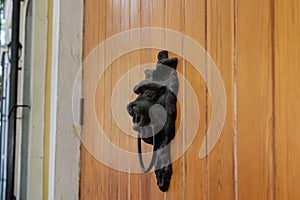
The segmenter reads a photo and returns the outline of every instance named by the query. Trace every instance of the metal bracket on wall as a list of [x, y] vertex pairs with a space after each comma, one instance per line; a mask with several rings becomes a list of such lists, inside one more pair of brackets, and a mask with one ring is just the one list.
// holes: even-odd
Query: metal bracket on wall
[[9, 119], [10, 117], [12, 112], [16, 110], [21, 107], [22, 108], [29, 108], [30, 110], [30, 106], [28, 105], [14, 105], [10, 110], [8, 116]]

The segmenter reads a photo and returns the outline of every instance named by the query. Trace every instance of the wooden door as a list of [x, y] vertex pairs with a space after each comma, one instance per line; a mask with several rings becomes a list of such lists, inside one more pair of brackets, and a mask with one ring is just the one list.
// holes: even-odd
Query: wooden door
[[[300, 94], [300, 49], [300, 18], [299, 14], [300, 4], [298, 0], [209, 0], [86, 0], [85, 4], [84, 27], [84, 59], [86, 59], [83, 70], [84, 117], [82, 132], [80, 199], [185, 199], [189, 200], [194, 199], [300, 199], [300, 191], [296, 189], [300, 181], [300, 147], [297, 143], [300, 133], [300, 126], [297, 122], [300, 118], [300, 108], [299, 104]], [[211, 152], [205, 158], [199, 159], [199, 151], [211, 122], [212, 106], [211, 95], [204, 80], [210, 78], [210, 70], [202, 78], [195, 66], [179, 55], [171, 52], [171, 56], [179, 58], [178, 72], [187, 80], [195, 92], [199, 109], [199, 124], [191, 144], [184, 153], [173, 164], [173, 173], [169, 190], [164, 194], [158, 189], [154, 172], [145, 174], [126, 172], [108, 167], [99, 157], [109, 159], [112, 165], [133, 166], [134, 162], [121, 156], [113, 154], [114, 149], [104, 142], [106, 137], [116, 147], [131, 152], [137, 152], [136, 138], [124, 132], [115, 120], [112, 111], [112, 107], [125, 110], [122, 103], [112, 99], [113, 93], [123, 75], [140, 65], [156, 62], [156, 57], [159, 50], [144, 48], [127, 53], [113, 60], [105, 70], [102, 64], [108, 62], [118, 49], [110, 49], [103, 42], [119, 33], [146, 27], [157, 27], [171, 29], [190, 37], [205, 49], [218, 68], [223, 80], [226, 93], [226, 116], [221, 136]], [[186, 148], [189, 128], [179, 122], [192, 114], [187, 108], [192, 102], [190, 96], [185, 93], [186, 83], [180, 82], [181, 94], [178, 98], [183, 103], [179, 105], [176, 128], [183, 133], [176, 135], [179, 142], [172, 144], [172, 153]], [[131, 86], [136, 78], [143, 79], [143, 69], [139, 68], [140, 77], [129, 77], [122, 92], [127, 93], [132, 90]], [[165, 44], [169, 38], [157, 38], [157, 44]], [[139, 38], [128, 38], [129, 44], [136, 43]], [[98, 50], [99, 46], [104, 45], [105, 56]], [[144, 151], [151, 151], [151, 147], [144, 145]], [[100, 126], [105, 134], [97, 134]], [[92, 53], [95, 59], [87, 60]], [[103, 70], [101, 77], [94, 76]], [[184, 43], [184, 40], [173, 42]], [[182, 56], [186, 49], [182, 48]], [[133, 94], [128, 101], [134, 98]]]

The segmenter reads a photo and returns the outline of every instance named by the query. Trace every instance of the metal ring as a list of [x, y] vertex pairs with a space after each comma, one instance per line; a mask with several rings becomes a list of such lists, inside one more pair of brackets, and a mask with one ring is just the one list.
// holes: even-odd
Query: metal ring
[[154, 164], [156, 159], [156, 155], [157, 153], [155, 149], [155, 140], [154, 136], [152, 136], [153, 138], [153, 152], [151, 160], [149, 166], [146, 168], [145, 168], [142, 156], [141, 141], [141, 139], [138, 134], [137, 146], [138, 144], [138, 154], [139, 162], [141, 170], [145, 173], [149, 172], [152, 168]]

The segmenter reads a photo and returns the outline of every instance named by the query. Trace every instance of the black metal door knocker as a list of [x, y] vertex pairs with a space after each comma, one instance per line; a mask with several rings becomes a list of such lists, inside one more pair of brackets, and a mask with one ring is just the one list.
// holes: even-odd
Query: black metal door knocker
[[[178, 62], [177, 58], [168, 59], [168, 51], [160, 51], [158, 54], [158, 59], [155, 70], [145, 70], [145, 79], [135, 86], [133, 90], [138, 96], [135, 100], [127, 105], [127, 111], [132, 116], [133, 122], [133, 129], [138, 132], [138, 137], [137, 142], [140, 167], [143, 172], [149, 172], [155, 165], [155, 172], [157, 180], [157, 184], [160, 190], [164, 192], [168, 190], [172, 173], [172, 167], [170, 153], [170, 142], [175, 136], [175, 122], [177, 114], [176, 106], [178, 89], [178, 79], [176, 69]], [[153, 154], [149, 166], [145, 168], [142, 157], [141, 140], [149, 144], [153, 145]]]

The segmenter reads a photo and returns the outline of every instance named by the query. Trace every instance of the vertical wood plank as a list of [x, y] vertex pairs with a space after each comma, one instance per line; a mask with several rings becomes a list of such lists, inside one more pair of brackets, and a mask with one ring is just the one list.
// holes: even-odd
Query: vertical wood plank
[[[233, 99], [234, 75], [234, 0], [227, 1], [217, 0], [213, 0], [208, 2], [207, 9], [207, 50], [209, 54], [215, 62], [221, 73], [224, 83], [227, 99], [227, 108], [226, 119], [221, 136], [213, 150], [208, 156], [208, 199], [234, 199], [234, 161], [233, 157], [234, 121]], [[214, 84], [213, 82], [209, 82], [209, 84]], [[208, 69], [208, 77], [210, 73]]]
[[273, 153], [274, 146], [273, 142], [274, 138], [272, 124], [273, 116], [272, 109], [272, 37], [271, 0], [239, 0], [237, 7], [237, 81], [237, 87], [238, 145], [238, 199], [274, 199], [274, 193], [273, 189], [274, 177], [273, 168], [274, 166]]
[[90, 43], [88, 38], [91, 38], [91, 31], [90, 27], [91, 21], [92, 15], [91, 17], [91, 12], [88, 11], [90, 11], [92, 6], [92, 2], [90, 1], [86, 3], [85, 2], [84, 9], [84, 26], [83, 43], [83, 58], [87, 58], [86, 57], [90, 51], [91, 50]]
[[[144, 174], [140, 174], [141, 180], [141, 199], [147, 199], [152, 198], [157, 199], [154, 197], [155, 193], [151, 191], [151, 185], [155, 184], [155, 182], [153, 183], [151, 178], [152, 174], [153, 173], [148, 173]], [[145, 0], [141, 0], [141, 6], [140, 4], [141, 13], [140, 18], [141, 16], [141, 28], [151, 26], [152, 20], [152, 14], [151, 16], [152, 10], [152, 6], [151, 1]], [[140, 57], [141, 63], [148, 63], [151, 59], [150, 55], [150, 51], [149, 49], [145, 49], [141, 51]], [[150, 145], [144, 145], [143, 143], [143, 152], [151, 152], [151, 148]], [[145, 41], [150, 44], [151, 41], [147, 38], [143, 39], [148, 41]], [[142, 75], [144, 74], [143, 70], [140, 70], [141, 77], [143, 77]], [[151, 194], [151, 196], [148, 195]]]
[[299, 159], [300, 155], [300, 147], [298, 143], [300, 140], [300, 126], [299, 122], [300, 116], [300, 106], [299, 102], [300, 96], [300, 41], [300, 15], [299, 11], [300, 7], [300, 2], [296, 0], [289, 0], [285, 1], [279, 0], [275, 0], [275, 55], [275, 92], [276, 138], [276, 147], [277, 181], [276, 185], [277, 189], [277, 199], [300, 199], [300, 191], [295, 188], [299, 185], [300, 175], [300, 163]]
[[[97, 194], [96, 199], [104, 199], [109, 196], [109, 184], [106, 184], [109, 182], [109, 178], [107, 174], [108, 168], [98, 161], [96, 166], [94, 167], [97, 167], [97, 174], [93, 174], [94, 179], [96, 179]], [[106, 22], [107, 8], [107, 0], [101, 0], [99, 3], [98, 10], [97, 14], [99, 15], [99, 21], [98, 30], [97, 35], [98, 33], [99, 42], [98, 44], [106, 39], [106, 31], [103, 30], [105, 30], [107, 21]], [[96, 98], [96, 105], [99, 104], [101, 108], [102, 108], [106, 100], [105, 99], [104, 91], [105, 89], [105, 79], [101, 78], [97, 89], [100, 90], [100, 95], [96, 95], [95, 100]], [[105, 116], [104, 112], [100, 113], [99, 112], [98, 119], [100, 124], [105, 124]], [[100, 143], [100, 147], [98, 147], [102, 152], [103, 150], [103, 136], [99, 136], [101, 141], [95, 141], [96, 144], [97, 142], [97, 147]], [[94, 73], [94, 71], [98, 69], [96, 68], [93, 69], [89, 68], [90, 73]], [[85, 89], [90, 88], [90, 86], [88, 85], [84, 85]], [[106, 62], [104, 60], [102, 61], [98, 60], [98, 63], [102, 63]], [[86, 107], [92, 105], [87, 102], [86, 102]], [[89, 126], [95, 127], [95, 125], [93, 125], [87, 122]], [[98, 130], [95, 128], [90, 131]], [[89, 79], [90, 76], [87, 76], [86, 79]], [[95, 80], [93, 81], [97, 81], [99, 80]], [[84, 110], [87, 111], [87, 109]], [[103, 67], [105, 66], [100, 66]], [[92, 92], [94, 91], [89, 91]]]
[[[93, 48], [97, 45], [99, 41], [98, 34], [98, 25], [99, 19], [98, 10], [99, 6], [98, 2], [91, 1], [85, 4], [85, 11], [89, 10], [89, 12], [85, 12], [85, 17], [84, 30], [85, 28], [84, 37], [84, 53], [83, 51], [84, 59], [88, 55]], [[81, 155], [81, 159], [84, 163], [84, 170], [81, 171], [81, 189], [82, 187], [81, 194], [81, 198], [85, 198], [89, 199], [91, 198], [95, 198], [97, 194], [97, 184], [95, 183], [94, 174], [97, 174], [98, 170], [96, 166], [97, 162], [91, 155], [83, 145], [81, 148], [82, 152]], [[83, 71], [83, 84], [88, 83], [87, 79], [85, 79], [88, 75], [89, 71]], [[83, 137], [87, 132], [87, 126], [83, 126]], [[84, 87], [83, 91], [84, 93], [88, 91]], [[96, 25], [93, 23], [97, 23]]]
[[[166, 199], [183, 199], [185, 192], [185, 182], [184, 184], [185, 172], [183, 163], [184, 159], [184, 155], [172, 163], [172, 171], [173, 171], [171, 179], [170, 186], [166, 194]], [[165, 20], [166, 28], [172, 29], [180, 32], [184, 32], [184, 13], [185, 3], [184, 1], [180, 1], [166, 0], [166, 5]], [[169, 57], [178, 57], [178, 64], [177, 71], [183, 74], [184, 72], [183, 60], [180, 56], [170, 53]], [[171, 144], [171, 151], [181, 151], [182, 145], [183, 147], [183, 142], [181, 144], [176, 146]], [[181, 114], [179, 111], [177, 114], [176, 127], [177, 131], [179, 126], [180, 121], [179, 121]], [[170, 42], [171, 43], [182, 43], [182, 41], [170, 41], [169, 38], [166, 38], [166, 43]], [[183, 87], [181, 82], [179, 86]], [[183, 137], [182, 140], [183, 141]]]
[[[207, 196], [206, 191], [206, 159], [199, 159], [198, 154], [199, 151], [205, 136], [205, 128], [206, 116], [205, 112], [206, 108], [206, 87], [205, 83], [203, 79], [193, 66], [189, 63], [185, 62], [186, 69], [185, 74], [186, 78], [189, 82], [193, 88], [196, 93], [198, 101], [200, 112], [200, 121], [197, 134], [191, 146], [185, 154], [185, 168], [186, 172], [185, 179], [185, 199], [190, 200], [197, 199], [206, 199]], [[197, 42], [205, 49], [205, 35], [206, 33], [205, 28], [206, 24], [205, 9], [205, 0], [193, 0], [191, 1], [186, 1], [185, 10], [185, 32], [188, 36], [193, 38]], [[190, 104], [190, 100], [188, 96], [185, 96], [185, 103]], [[191, 115], [190, 111], [185, 111], [185, 115]]]
[[[105, 77], [105, 82], [106, 88], [105, 93], [105, 104], [104, 104], [106, 111], [106, 118], [105, 116], [106, 124], [108, 121], [109, 130], [105, 133], [109, 134], [110, 141], [117, 146], [119, 146], [119, 139], [121, 134], [118, 128], [114, 123], [113, 118], [111, 111], [112, 94], [114, 86], [118, 79], [119, 74], [121, 70], [118, 68], [120, 65], [119, 59], [116, 59], [106, 71], [107, 73], [107, 77]], [[108, 4], [106, 30], [106, 38], [108, 38], [115, 34], [120, 33], [121, 23], [121, 0], [110, 0]], [[110, 184], [110, 191], [109, 199], [119, 199], [120, 191], [120, 172], [114, 169], [109, 168]], [[113, 155], [109, 151], [111, 159], [117, 162], [121, 161], [120, 160], [119, 155]], [[106, 53], [107, 58], [111, 57], [110, 56], [110, 52], [117, 51], [117, 49], [107, 49]]]
[[[140, 2], [139, 0], [133, 0], [131, 1], [130, 2], [130, 27], [131, 29], [138, 28], [140, 27], [141, 19], [140, 15], [141, 15], [140, 11], [141, 7]], [[141, 184], [140, 175], [138, 174], [132, 174], [134, 173], [130, 174], [130, 199], [141, 199]], [[140, 64], [140, 53], [139, 51], [135, 51], [129, 55], [129, 67], [131, 68], [136, 66]], [[136, 139], [137, 138], [131, 137], [129, 141], [129, 147], [128, 145], [129, 150], [133, 152], [137, 152]], [[133, 161], [131, 161], [129, 165], [133, 165]], [[136, 38], [130, 38], [130, 40], [134, 40]]]
[[[150, 26], [155, 27], [159, 27], [164, 28], [165, 26], [165, 18], [166, 4], [166, 0], [163, 0], [159, 1], [151, 1], [151, 13], [149, 13], [151, 16], [151, 22]], [[151, 182], [150, 180], [151, 193], [154, 195], [149, 198], [150, 199], [164, 200], [164, 193], [160, 191], [157, 185], [157, 180], [155, 175], [155, 171], [151, 172]], [[148, 50], [149, 56], [148, 64], [149, 63], [156, 63], [157, 61], [157, 55], [159, 51], [160, 50], [153, 49], [152, 50]], [[165, 42], [165, 38], [155, 38], [156, 41], [149, 41], [151, 42], [155, 42], [159, 41], [162, 46]]]
[[[142, 174], [141, 177], [141, 198], [144, 199], [157, 199], [159, 200], [164, 198], [163, 194], [159, 189], [156, 183], [156, 177], [154, 171], [150, 172], [152, 173]], [[159, 16], [163, 17], [163, 13], [157, 13], [159, 12], [152, 7], [155, 6], [153, 1], [143, 0], [141, 2], [141, 27], [149, 27], [154, 26], [155, 22], [155, 17]], [[147, 63], [155, 63], [157, 60], [157, 50], [149, 49], [145, 49], [141, 51], [141, 62], [146, 64]], [[150, 145], [146, 145], [143, 147], [146, 147], [144, 151], [147, 152], [152, 152], [152, 148], [154, 148]], [[155, 41], [151, 41], [151, 39], [146, 39], [150, 46], [150, 44]], [[143, 76], [144, 78], [144, 71], [142, 71]], [[164, 1], [160, 2], [163, 3]]]
[[[105, 199], [105, 193], [109, 188], [109, 186], [105, 184], [105, 180], [107, 180], [108, 179], [106, 173], [106, 168], [103, 164], [98, 161], [97, 164], [97, 174], [93, 176], [95, 177], [93, 178], [97, 180], [96, 184], [97, 190], [97, 195], [96, 199]], [[98, 33], [98, 44], [106, 39], [106, 33], [104, 30], [106, 26], [106, 20], [107, 10], [106, 12], [107, 5], [107, 1], [105, 0], [100, 0], [99, 2], [98, 11], [99, 21], [98, 30], [97, 35]], [[98, 105], [104, 105], [105, 101], [105, 96], [103, 95], [99, 95], [96, 97]], [[104, 113], [101, 113], [98, 117], [99, 123], [104, 124], [105, 124], [105, 122]], [[104, 79], [101, 79], [98, 87], [103, 93], [104, 91]], [[101, 141], [97, 143], [100, 144], [100, 149], [103, 150], [103, 136], [100, 137]], [[104, 63], [104, 61], [102, 61], [98, 60], [99, 63]], [[93, 71], [95, 70], [90, 69], [91, 71], [90, 73], [94, 73]], [[86, 84], [85, 88], [89, 88], [88, 84], [87, 86]], [[90, 76], [86, 77], [88, 79], [89, 77]], [[94, 124], [93, 127], [95, 126]]]
[[[129, 179], [130, 173], [120, 172], [119, 177], [119, 183], [120, 181], [119, 188], [120, 186], [119, 193], [119, 199], [122, 200], [128, 199], [130, 195]], [[130, 20], [129, 16], [130, 12], [129, 8], [129, 2], [125, 0], [121, 0], [120, 5], [121, 8], [120, 13], [120, 30], [121, 32], [129, 29], [129, 24]], [[122, 56], [119, 60], [117, 71], [118, 75], [119, 76], [115, 78], [117, 82], [122, 76], [124, 74], [129, 70], [128, 61], [128, 57], [126, 56], [123, 58]], [[126, 133], [124, 133], [118, 128], [119, 138], [118, 144], [120, 149], [128, 150], [129, 140], [129, 135]], [[129, 160], [126, 160], [121, 157], [119, 159], [120, 165], [129, 165]], [[122, 91], [125, 93], [129, 91], [124, 91], [129, 89], [128, 85], [127, 88]], [[123, 102], [119, 102], [120, 105]], [[127, 119], [121, 119], [124, 121]], [[124, 108], [119, 108], [122, 109], [126, 109]], [[114, 85], [116, 84], [115, 82]]]
[[[91, 25], [93, 26], [92, 38], [95, 38], [93, 42], [93, 48], [94, 48], [98, 45], [99, 41], [99, 34], [100, 16], [102, 15], [97, 13], [103, 13], [99, 10], [100, 6], [100, 2], [98, 1], [94, 1], [93, 4], [92, 8], [93, 14], [92, 21]], [[97, 199], [98, 193], [98, 174], [100, 171], [98, 167], [99, 163], [100, 162], [96, 159], [91, 155], [90, 154], [91, 158], [91, 171], [90, 171], [92, 179], [91, 178], [92, 193], [91, 198], [93, 199]], [[93, 148], [98, 144], [92, 144]], [[94, 80], [92, 81], [97, 81], [95, 80]]]

